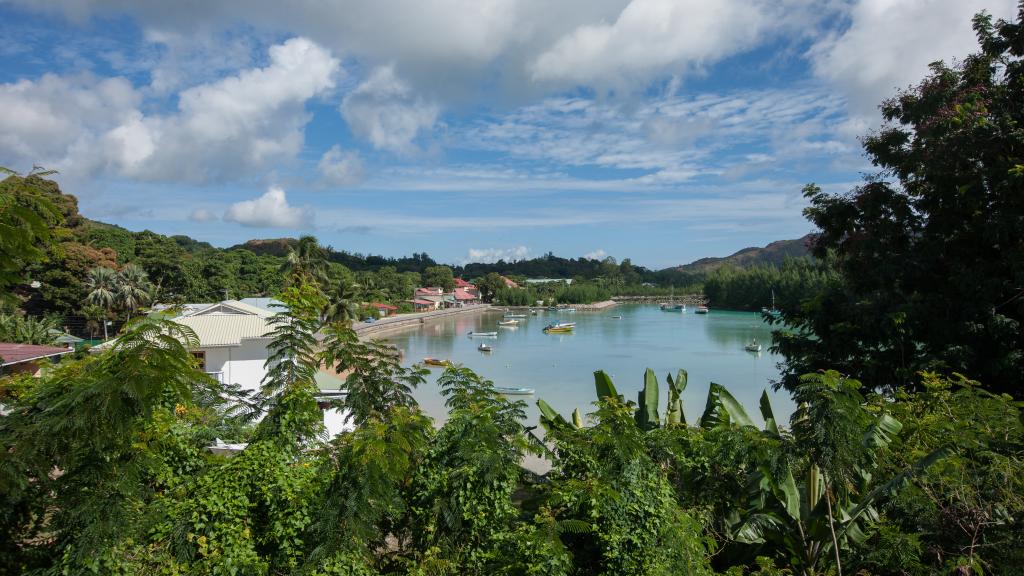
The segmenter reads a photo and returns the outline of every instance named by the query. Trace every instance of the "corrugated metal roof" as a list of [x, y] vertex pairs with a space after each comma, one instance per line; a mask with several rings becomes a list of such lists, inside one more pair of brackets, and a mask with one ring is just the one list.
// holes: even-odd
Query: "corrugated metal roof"
[[0, 343], [0, 359], [2, 359], [2, 366], [6, 366], [23, 362], [59, 355], [67, 354], [74, 351], [70, 349], [50, 346], [15, 343]]
[[185, 317], [233, 315], [254, 315], [268, 317], [276, 313], [268, 309], [261, 308], [238, 301], [234, 300], [227, 300], [187, 315]]
[[195, 332], [200, 342], [200, 347], [221, 346], [237, 346], [241, 344], [242, 340], [255, 339], [268, 337], [273, 328], [269, 316], [241, 314], [237, 315], [228, 314], [224, 315], [204, 315], [180, 317], [173, 320], [190, 328]]

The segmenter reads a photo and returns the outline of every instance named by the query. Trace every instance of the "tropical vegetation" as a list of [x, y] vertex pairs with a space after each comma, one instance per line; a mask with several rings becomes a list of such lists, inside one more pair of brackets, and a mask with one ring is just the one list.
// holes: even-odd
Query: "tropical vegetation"
[[[1018, 574], [1024, 560], [1024, 415], [1022, 411], [1024, 288], [1021, 230], [1024, 189], [1024, 27], [1024, 2], [1016, 22], [974, 19], [982, 51], [954, 66], [935, 64], [928, 79], [882, 106], [892, 124], [864, 141], [880, 171], [847, 195], [830, 195], [809, 184], [807, 216], [821, 229], [813, 247], [818, 261], [791, 260], [775, 268], [711, 271], [705, 287], [718, 297], [755, 308], [775, 285], [790, 285], [800, 296], [781, 295], [774, 346], [783, 356], [783, 386], [798, 406], [787, 422], [777, 418], [766, 392], [753, 413], [720, 384], [711, 383], [700, 417], [683, 403], [690, 376], [684, 369], [664, 377], [645, 370], [635, 399], [625, 396], [604, 371], [596, 371], [593, 410], [563, 416], [539, 399], [540, 423], [524, 422], [525, 404], [505, 397], [486, 378], [458, 365], [448, 366], [437, 382], [447, 406], [444, 421], [435, 423], [417, 404], [413, 391], [427, 381], [426, 369], [405, 365], [396, 350], [380, 341], [360, 341], [350, 324], [357, 295], [386, 296], [403, 292], [414, 278], [445, 283], [455, 275], [423, 255], [370, 270], [348, 268], [310, 237], [279, 245], [279, 255], [231, 250], [89, 223], [41, 172], [7, 178], [0, 188], [0, 282], [5, 310], [80, 310], [92, 322], [123, 314], [118, 340], [100, 353], [64, 359], [36, 376], [0, 378], [0, 574], [309, 575], [445, 574], [570, 575], [951, 575]], [[174, 298], [212, 297], [242, 289], [278, 296], [288, 308], [274, 317], [266, 379], [255, 393], [220, 384], [197, 369], [195, 333], [169, 320], [136, 313], [153, 293]], [[629, 271], [607, 260], [602, 275], [516, 293], [578, 299], [603, 297]], [[0, 314], [0, 331], [30, 341], [48, 325], [28, 315]], [[347, 375], [343, 399], [321, 398], [314, 377], [324, 367]], [[349, 429], [331, 438], [323, 430], [323, 409], [345, 413]], [[208, 451], [215, 438], [246, 445], [231, 457]], [[487, 272], [482, 283], [497, 301], [513, 296]]]

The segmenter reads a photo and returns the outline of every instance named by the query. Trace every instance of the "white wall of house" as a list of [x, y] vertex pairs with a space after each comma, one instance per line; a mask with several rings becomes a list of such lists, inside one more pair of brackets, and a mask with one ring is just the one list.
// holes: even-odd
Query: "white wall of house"
[[249, 390], [258, 390], [266, 373], [264, 366], [268, 356], [267, 347], [269, 340], [265, 339], [243, 340], [240, 346], [231, 346], [200, 348], [195, 350], [205, 352], [206, 358], [205, 372], [222, 372], [222, 382], [229, 383], [236, 383]]

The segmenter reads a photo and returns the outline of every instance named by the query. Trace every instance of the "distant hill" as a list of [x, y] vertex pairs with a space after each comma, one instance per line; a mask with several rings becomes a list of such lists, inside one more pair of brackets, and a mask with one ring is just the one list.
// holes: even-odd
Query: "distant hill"
[[273, 239], [255, 239], [249, 240], [242, 244], [235, 245], [229, 248], [229, 250], [242, 249], [248, 250], [258, 255], [268, 255], [280, 257], [287, 255], [290, 249], [298, 244], [298, 240], [291, 238], [275, 238]]
[[781, 265], [786, 258], [797, 257], [804, 257], [809, 255], [809, 248], [813, 235], [809, 234], [799, 239], [775, 241], [763, 247], [750, 247], [742, 249], [727, 257], [708, 257], [699, 259], [691, 263], [672, 268], [676, 272], [701, 274], [709, 272], [722, 266], [729, 265], [744, 268], [760, 265]]

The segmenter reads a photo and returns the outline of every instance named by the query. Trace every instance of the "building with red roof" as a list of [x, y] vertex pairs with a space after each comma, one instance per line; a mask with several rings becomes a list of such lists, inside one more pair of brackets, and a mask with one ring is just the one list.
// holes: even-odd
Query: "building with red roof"
[[380, 316], [383, 317], [396, 315], [398, 308], [394, 306], [382, 303], [375, 302], [368, 305], [377, 310]]
[[479, 302], [480, 299], [478, 294], [474, 294], [468, 288], [456, 288], [453, 294], [456, 303], [460, 305], [474, 304]]
[[42, 365], [57, 361], [61, 356], [74, 352], [71, 348], [40, 345], [13, 343], [0, 343], [0, 374], [30, 373], [37, 376]]

